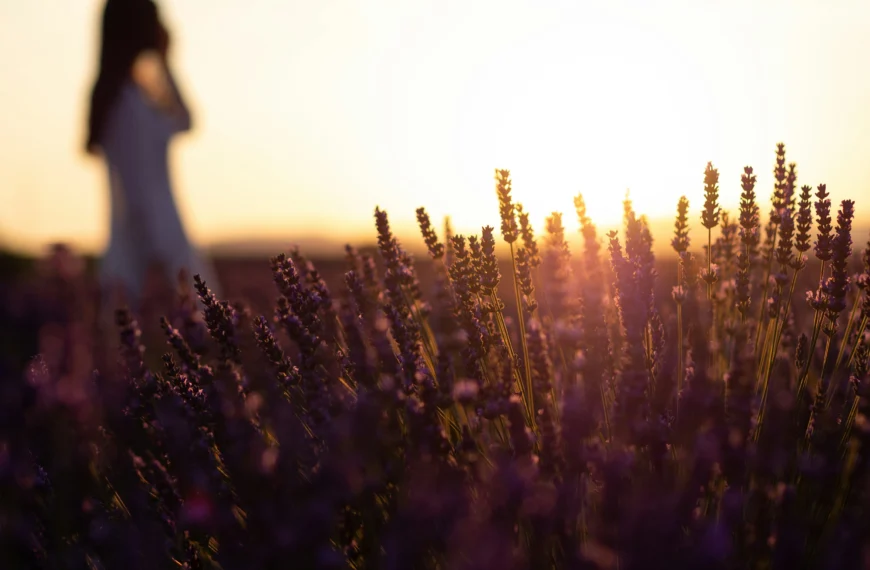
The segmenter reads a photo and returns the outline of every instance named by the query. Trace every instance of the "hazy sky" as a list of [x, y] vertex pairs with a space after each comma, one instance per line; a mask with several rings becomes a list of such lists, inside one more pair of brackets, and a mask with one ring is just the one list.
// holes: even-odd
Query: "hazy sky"
[[[195, 112], [196, 132], [177, 140], [173, 157], [177, 198], [193, 238], [204, 244], [229, 238], [310, 235], [354, 239], [372, 234], [374, 205], [386, 207], [396, 227], [413, 227], [415, 208], [424, 204], [437, 218], [450, 213], [460, 231], [498, 222], [492, 169], [511, 168], [516, 196], [540, 224], [549, 211], [564, 210], [569, 228], [574, 228], [572, 196], [582, 190], [593, 218], [605, 223], [618, 219], [625, 190], [630, 187], [637, 209], [652, 216], [670, 216], [681, 193], [689, 196], [694, 212], [700, 208], [704, 165], [710, 159], [720, 168], [725, 207], [735, 206], [742, 167], [751, 163], [759, 174], [759, 189], [765, 200], [771, 192], [775, 142], [786, 141], [789, 159], [798, 162], [798, 184], [827, 182], [834, 198], [855, 197], [860, 218], [870, 220], [870, 91], [869, 1], [602, 1], [347, 0], [162, 0], [159, 4], [173, 32], [175, 70]], [[0, 0], [0, 242], [30, 250], [62, 238], [94, 252], [104, 247], [108, 229], [108, 200], [103, 166], [81, 152], [86, 104], [94, 76], [102, 0]]]

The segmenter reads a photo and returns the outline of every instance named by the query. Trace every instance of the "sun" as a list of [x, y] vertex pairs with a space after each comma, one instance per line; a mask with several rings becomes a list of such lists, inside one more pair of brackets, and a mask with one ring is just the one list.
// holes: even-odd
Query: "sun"
[[471, 188], [491, 187], [493, 168], [510, 169], [515, 197], [538, 222], [555, 210], [563, 212], [567, 229], [577, 228], [573, 213], [573, 196], [582, 192], [590, 215], [597, 224], [617, 224], [622, 217], [622, 200], [629, 189], [636, 209], [651, 217], [671, 216], [680, 196], [698, 190], [705, 163], [717, 152], [718, 130], [715, 100], [694, 70], [691, 62], [667, 52], [667, 45], [644, 44], [641, 36], [635, 49], [622, 52], [580, 53], [546, 36], [534, 37], [485, 62], [461, 86], [451, 144], [455, 147], [461, 178], [469, 184], [469, 195], [477, 195]]

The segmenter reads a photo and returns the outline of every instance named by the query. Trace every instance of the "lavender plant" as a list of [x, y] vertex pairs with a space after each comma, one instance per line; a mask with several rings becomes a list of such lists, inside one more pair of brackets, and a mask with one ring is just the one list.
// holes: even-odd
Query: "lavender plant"
[[[513, 201], [510, 171], [495, 171], [501, 233], [510, 260], [498, 259], [494, 227], [484, 226], [478, 235], [454, 235], [448, 221], [440, 236], [424, 207], [415, 212], [435, 276], [424, 288], [412, 258], [392, 232], [386, 211], [375, 210], [379, 262], [347, 246], [343, 287], [333, 292], [299, 250], [270, 260], [277, 299], [272, 313], [249, 317], [246, 308], [217, 298], [198, 275], [181, 293], [176, 313], [161, 320], [166, 352], [156, 368], [146, 360], [139, 320], [127, 310], [117, 312], [120, 369], [92, 374], [68, 363], [77, 350], [45, 344], [21, 378], [10, 375], [0, 384], [0, 519], [2, 559], [9, 568], [336, 568], [373, 569], [572, 568], [860, 568], [867, 552], [870, 521], [870, 345], [866, 339], [870, 310], [870, 241], [858, 277], [851, 274], [853, 201], [842, 201], [833, 226], [826, 186], [796, 188], [797, 170], [777, 148], [772, 209], [763, 243], [753, 168], [743, 169], [739, 216], [731, 217], [719, 207], [719, 172], [709, 163], [704, 173], [702, 223], [708, 234], [700, 265], [689, 240], [690, 201], [680, 198], [671, 245], [679, 257], [662, 293], [649, 225], [626, 198], [624, 231], [609, 232], [603, 244], [579, 194], [574, 201], [584, 245], [577, 262], [571, 255], [560, 212], [548, 217], [541, 244], [525, 210]], [[806, 259], [815, 226], [815, 262]], [[818, 261], [818, 273], [801, 270]], [[502, 298], [507, 284], [515, 299]]]

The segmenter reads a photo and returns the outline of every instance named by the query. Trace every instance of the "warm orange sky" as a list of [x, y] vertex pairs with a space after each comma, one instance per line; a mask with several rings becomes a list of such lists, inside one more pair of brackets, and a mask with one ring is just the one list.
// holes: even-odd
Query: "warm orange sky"
[[[654, 1], [641, 2], [418, 0], [409, 1], [165, 0], [159, 3], [174, 33], [175, 69], [195, 111], [196, 132], [174, 145], [176, 194], [192, 236], [201, 244], [237, 237], [316, 235], [346, 239], [372, 235], [374, 205], [386, 207], [395, 225], [413, 227], [415, 207], [425, 205], [437, 220], [449, 212], [460, 232], [498, 223], [492, 169], [512, 169], [516, 199], [525, 203], [538, 225], [551, 210], [564, 210], [569, 229], [573, 229], [572, 195], [584, 191], [592, 217], [606, 223], [618, 219], [625, 189], [630, 187], [637, 210], [652, 216], [670, 216], [680, 194], [688, 194], [695, 212], [700, 208], [704, 165], [711, 159], [720, 169], [725, 207], [736, 205], [743, 164], [755, 166], [763, 198], [770, 196], [775, 142], [786, 141], [789, 159], [798, 162], [799, 184], [827, 182], [835, 199], [854, 197], [862, 220], [870, 222], [870, 159], [870, 76], [868, 72], [870, 1]], [[108, 239], [107, 194], [102, 166], [80, 153], [86, 102], [93, 78], [101, 0], [0, 0], [0, 108], [0, 243], [33, 251], [58, 238], [98, 252]]]

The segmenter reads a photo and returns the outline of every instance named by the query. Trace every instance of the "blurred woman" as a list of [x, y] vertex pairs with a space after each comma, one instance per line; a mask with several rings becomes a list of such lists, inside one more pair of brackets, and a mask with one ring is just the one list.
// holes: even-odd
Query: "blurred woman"
[[211, 289], [218, 289], [212, 270], [188, 239], [174, 199], [167, 158], [169, 142], [175, 134], [191, 129], [191, 117], [168, 65], [169, 35], [160, 19], [157, 7], [152, 0], [107, 0], [103, 16], [99, 74], [93, 89], [89, 117], [87, 151], [104, 159], [108, 170], [111, 210], [110, 240], [99, 269], [99, 277], [104, 303], [116, 305], [120, 300], [113, 296], [119, 293], [134, 312], [138, 312], [146, 292], [146, 279], [156, 274], [171, 284], [176, 284], [182, 269], [189, 275], [201, 274]]

